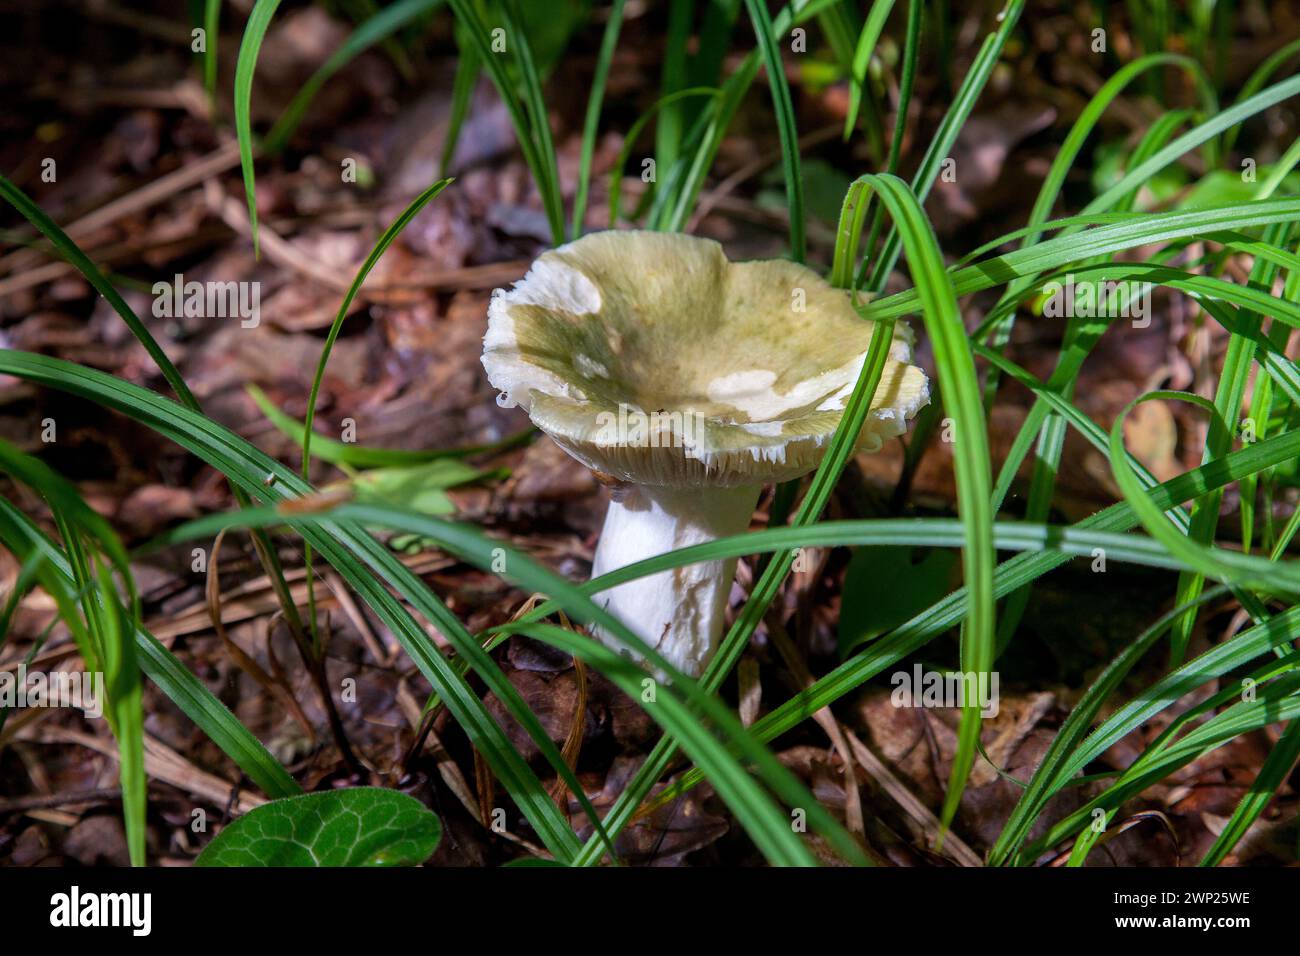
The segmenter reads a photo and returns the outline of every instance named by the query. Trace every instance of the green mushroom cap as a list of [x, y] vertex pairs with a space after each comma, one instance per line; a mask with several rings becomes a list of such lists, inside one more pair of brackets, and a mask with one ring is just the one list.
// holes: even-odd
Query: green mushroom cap
[[[817, 467], [861, 371], [874, 326], [855, 313], [848, 295], [805, 267], [783, 259], [730, 263], [717, 241], [683, 235], [637, 231], [611, 231], [592, 234], [540, 256], [519, 284], [493, 293], [482, 362], [503, 403], [521, 405], [536, 424], [580, 462], [623, 481], [669, 487], [748, 485], [795, 478]], [[878, 451], [885, 439], [905, 433], [908, 420], [929, 401], [928, 382], [922, 370], [911, 364], [911, 330], [899, 322], [882, 379], [858, 442], [859, 450]]]

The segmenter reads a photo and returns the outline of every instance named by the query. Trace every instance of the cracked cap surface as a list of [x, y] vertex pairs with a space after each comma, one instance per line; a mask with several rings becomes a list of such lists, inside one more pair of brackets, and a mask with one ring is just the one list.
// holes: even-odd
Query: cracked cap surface
[[[671, 487], [750, 484], [788, 480], [813, 470], [821, 460], [864, 362], [874, 324], [857, 316], [845, 291], [832, 287], [811, 269], [783, 259], [730, 263], [717, 241], [677, 234], [630, 231], [597, 232], [541, 255], [514, 289], [493, 291], [482, 361], [490, 381], [508, 403], [524, 407], [535, 424], [582, 463], [624, 481]], [[929, 401], [928, 379], [912, 362], [912, 332], [900, 321], [868, 418], [858, 440], [858, 450], [878, 451], [885, 439], [905, 433], [908, 421]]]

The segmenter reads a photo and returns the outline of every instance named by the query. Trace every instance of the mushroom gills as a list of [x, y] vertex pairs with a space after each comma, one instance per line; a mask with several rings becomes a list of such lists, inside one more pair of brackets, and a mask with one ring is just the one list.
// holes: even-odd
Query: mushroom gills
[[[596, 577], [650, 557], [747, 531], [762, 485], [679, 488], [627, 484], [612, 497], [594, 559], [592, 573]], [[737, 561], [731, 560], [703, 562], [660, 572], [600, 592], [595, 599], [683, 674], [696, 678], [716, 652]], [[642, 657], [604, 629], [596, 628], [593, 633], [606, 645], [640, 662]]]

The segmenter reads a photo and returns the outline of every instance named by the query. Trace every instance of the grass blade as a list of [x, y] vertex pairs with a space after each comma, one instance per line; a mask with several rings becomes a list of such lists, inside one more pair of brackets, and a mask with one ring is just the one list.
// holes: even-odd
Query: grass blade
[[312, 382], [302, 434], [303, 459], [302, 472], [305, 481], [308, 476], [315, 410], [321, 385], [331, 352], [354, 299], [375, 265], [395, 239], [416, 215], [450, 183], [452, 179], [442, 179], [425, 189], [389, 226], [374, 245], [348, 289], [331, 325]]
[[179, 372], [149, 331], [122, 298], [115, 288], [87, 256], [45, 212], [5, 177], [0, 176], [0, 195], [15, 208], [45, 236], [62, 256], [82, 273], [87, 280], [115, 309], [154, 361], [180, 401], [189, 407], [197, 409], [198, 404]]
[[[415, 466], [449, 458], [463, 458], [499, 452], [532, 442], [539, 432], [533, 427], [529, 427], [498, 441], [480, 445], [444, 449], [410, 450], [373, 447], [338, 441], [316, 432], [311, 442], [311, 457], [338, 465], [356, 468], [383, 468]], [[277, 429], [302, 447], [304, 443], [305, 424], [282, 412], [256, 385], [246, 385], [246, 390], [260, 410]]]
[[1172, 625], [1179, 615], [1189, 606], [1195, 606], [1220, 596], [1227, 591], [1223, 588], [1213, 588], [1199, 596], [1188, 605], [1179, 606], [1163, 615], [1140, 635], [1099, 675], [1067, 716], [990, 851], [988, 864], [996, 866], [1004, 864], [1023, 840], [1038, 813], [1059, 788], [1057, 770], [1085, 737], [1094, 718], [1106, 701], [1136, 665]]
[[[667, 687], [656, 681], [652, 699], [647, 700], [645, 671], [609, 650], [572, 633], [540, 624], [536, 614], [515, 629], [554, 644], [592, 663], [626, 689], [657, 720], [664, 719], [669, 731], [691, 745], [691, 753], [719, 774], [715, 779], [732, 780], [731, 788], [720, 786], [736, 803], [737, 815], [743, 819], [766, 818], [769, 831], [772, 820], [765, 798], [715, 740], [699, 736], [699, 714], [703, 714], [756, 766], [766, 782], [793, 805], [806, 810], [810, 819], [848, 858], [866, 862], [858, 847], [770, 754], [748, 736], [746, 731], [718, 700], [702, 691], [696, 682], [677, 672], [649, 646], [588, 596], [589, 586], [574, 585], [517, 552], [467, 526], [392, 507], [348, 504], [324, 514], [299, 518], [271, 508], [228, 513], [190, 522], [165, 535], [156, 545], [168, 544], [210, 534], [220, 529], [288, 523], [296, 527], [344, 518], [365, 526], [384, 526], [431, 538], [449, 551], [483, 568], [504, 567], [503, 576], [525, 590], [550, 594], [553, 601], [576, 621], [595, 624], [613, 634], [671, 681]], [[679, 691], [697, 712], [684, 727], [677, 713], [661, 713], [659, 697]], [[766, 843], [773, 835], [750, 830], [760, 846], [798, 848], [798, 841]], [[780, 816], [779, 831], [790, 832], [789, 821]], [[773, 862], [793, 862], [792, 858], [774, 858]], [[807, 859], [802, 847], [794, 856]]]
[[1219, 835], [1200, 863], [1201, 866], [1218, 866], [1232, 850], [1262, 813], [1291, 772], [1300, 756], [1300, 721], [1292, 720], [1273, 747], [1248, 791]]
[[[135, 635], [139, 664], [144, 673], [259, 787], [271, 798], [295, 795], [303, 791], [285, 769], [209, 690], [160, 642], [143, 628], [136, 628]], [[48, 590], [65, 594], [64, 600], [75, 602], [76, 585], [67, 559], [63, 552], [21, 512], [7, 500], [0, 498], [0, 540], [25, 564], [37, 555], [52, 568], [53, 574], [42, 579], [42, 585]]]
[[439, 175], [446, 176], [451, 172], [459, 139], [482, 68], [476, 48], [464, 36], [462, 27], [455, 30], [459, 56], [453, 81], [452, 104], [439, 165]]
[[611, 173], [609, 192], [609, 227], [614, 229], [621, 214], [621, 180], [623, 171], [641, 133], [645, 126], [662, 108], [682, 99], [698, 96], [708, 96], [717, 97], [721, 91], [708, 87], [700, 87], [680, 90], [660, 98], [645, 112], [637, 118], [627, 132], [616, 163]]
[[[962, 127], [972, 111], [990, 75], [1023, 10], [1025, 0], [1007, 0], [1006, 6], [998, 15], [999, 28], [987, 37], [930, 144], [912, 181], [912, 188], [919, 201], [924, 202]], [[868, 282], [856, 283], [875, 293], [883, 290], [885, 282], [895, 265], [902, 249], [896, 229], [892, 229], [884, 243]]]
[[773, 23], [764, 0], [745, 0], [767, 71], [778, 125], [790, 223], [790, 243], [794, 260], [801, 263], [806, 260], [806, 231], [800, 151], [793, 104], [781, 54], [775, 39]]
[[[687, 45], [689, 41], [695, 4], [689, 0], [669, 0], [665, 42], [659, 89], [661, 97], [671, 96], [686, 87], [688, 81], [687, 62]], [[655, 129], [655, 156], [657, 169], [668, 170], [676, 163], [681, 146], [685, 117], [678, 100], [669, 100], [661, 111]]]
[[[1288, 198], [1152, 214], [1042, 241], [1032, 246], [989, 258], [952, 271], [952, 282], [958, 297], [998, 286], [1027, 275], [1041, 275], [1083, 260], [1146, 245], [1278, 222], [1293, 221], [1300, 217], [1300, 199]], [[870, 302], [863, 315], [871, 320], [915, 314], [920, 296], [915, 288]], [[1127, 268], [1131, 263], [1113, 263]]]
[[857, 40], [851, 67], [849, 104], [846, 116], [843, 137], [845, 143], [849, 140], [856, 125], [861, 105], [866, 79], [867, 70], [878, 40], [893, 7], [894, 0], [875, 0]]
[[[123, 815], [129, 857], [133, 867], [146, 864], [146, 835], [145, 828], [147, 783], [144, 770], [140, 674], [132, 638], [140, 609], [125, 550], [110, 526], [86, 504], [74, 487], [42, 462], [0, 440], [0, 469], [40, 493], [51, 509], [71, 559], [71, 565], [84, 616], [84, 629], [73, 625], [72, 600], [60, 605], [60, 610], [73, 631], [88, 675], [102, 675], [103, 682], [97, 693], [117, 744]], [[128, 606], [123, 605], [113, 573], [120, 575], [128, 594]], [[53, 573], [53, 566], [45, 561], [36, 573], [47, 580]]]
[[522, 109], [514, 84], [499, 54], [494, 53], [486, 28], [469, 0], [448, 0], [463, 31], [473, 45], [480, 61], [487, 70], [512, 120], [519, 146], [540, 193], [555, 245], [563, 244], [565, 236], [565, 227], [556, 161], [538, 79], [526, 41], [509, 9], [503, 11], [507, 21], [507, 40], [520, 62], [525, 81], [524, 105]]
[[[749, 730], [761, 740], [768, 741], [798, 725], [824, 706], [830, 705], [959, 623], [967, 608], [967, 588], [962, 587], [875, 642], [792, 698], [755, 722]], [[1152, 502], [1165, 511], [1198, 495], [1300, 455], [1300, 431], [1276, 435], [1165, 482], [1147, 492]], [[994, 597], [999, 598], [1065, 563], [1069, 557], [1056, 552], [1019, 554], [998, 565], [994, 575]], [[1125, 532], [1139, 522], [1130, 504], [1126, 501], [1108, 507], [1072, 527], [1081, 531]]]
[[[362, 527], [338, 522], [329, 528], [309, 528], [303, 536], [392, 631], [443, 700], [556, 858], [568, 861], [579, 848], [572, 830], [524, 759], [451, 663], [432, 644], [426, 632], [391, 592], [390, 587], [441, 631], [528, 733], [593, 818], [599, 819], [555, 746], [513, 686], [465, 628], [430, 590]], [[277, 500], [300, 498], [314, 490], [293, 472], [226, 429], [151, 392], [99, 372], [60, 360], [0, 349], [0, 364], [22, 378], [85, 397], [132, 417], [209, 462], [245, 492]]]
[[245, 28], [237, 58], [234, 93], [235, 123], [255, 258], [260, 257], [259, 230], [255, 192], [255, 175], [253, 165], [253, 144], [251, 126], [251, 93], [257, 58], [271, 20], [280, 4], [280, 0], [257, 0]]
[[606, 83], [620, 32], [626, 0], [614, 0], [611, 6], [608, 20], [598, 55], [584, 122], [579, 172], [572, 216], [571, 236], [576, 239], [583, 234], [591, 176], [591, 169]]

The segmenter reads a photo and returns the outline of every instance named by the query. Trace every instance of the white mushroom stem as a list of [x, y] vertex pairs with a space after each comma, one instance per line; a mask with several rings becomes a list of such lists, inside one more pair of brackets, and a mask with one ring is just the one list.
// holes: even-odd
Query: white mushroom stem
[[[640, 560], [746, 531], [762, 486], [671, 488], [624, 484], [611, 501], [593, 563], [594, 577]], [[681, 672], [697, 677], [716, 651], [736, 565], [736, 559], [699, 563], [651, 575], [598, 593], [594, 598]], [[630, 654], [620, 641], [607, 634], [597, 633], [611, 647]]]

